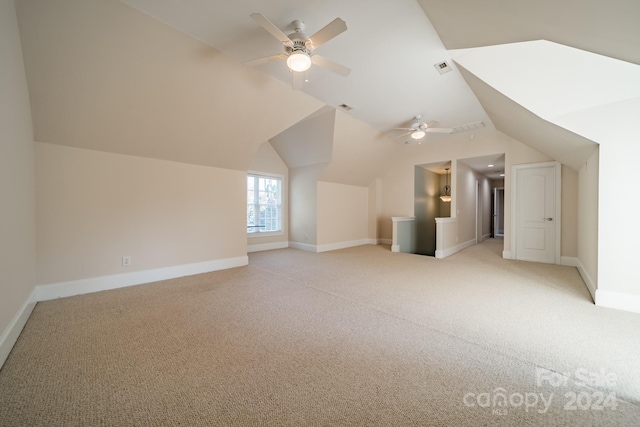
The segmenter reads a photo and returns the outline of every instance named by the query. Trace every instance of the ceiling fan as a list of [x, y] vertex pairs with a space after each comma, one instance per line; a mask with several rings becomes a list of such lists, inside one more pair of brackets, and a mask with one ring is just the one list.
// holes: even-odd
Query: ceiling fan
[[453, 133], [454, 129], [450, 128], [442, 128], [436, 127], [438, 123], [437, 121], [431, 121], [427, 122], [423, 121], [421, 115], [415, 115], [408, 127], [404, 128], [397, 128], [395, 129], [407, 131], [401, 135], [400, 135], [395, 138], [400, 138], [409, 135], [413, 140], [418, 141], [425, 137], [426, 133], [446, 133], [448, 134]]
[[254, 66], [282, 59], [286, 59], [287, 66], [293, 75], [293, 89], [301, 89], [304, 79], [304, 74], [313, 64], [346, 77], [351, 73], [350, 69], [327, 58], [314, 53], [315, 49], [347, 30], [346, 22], [338, 17], [308, 38], [303, 32], [305, 26], [303, 22], [299, 20], [293, 21], [294, 32], [287, 35], [260, 13], [254, 13], [249, 16], [284, 45], [284, 53], [277, 54], [244, 62], [245, 65]]

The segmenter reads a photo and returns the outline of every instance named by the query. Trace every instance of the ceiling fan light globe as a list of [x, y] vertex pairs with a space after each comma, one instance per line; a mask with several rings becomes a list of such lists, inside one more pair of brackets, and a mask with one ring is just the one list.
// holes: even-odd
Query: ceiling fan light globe
[[416, 140], [422, 139], [426, 134], [424, 131], [420, 130], [416, 130], [411, 134], [411, 138], [415, 139]]
[[303, 72], [308, 70], [311, 66], [311, 58], [307, 54], [299, 52], [295, 52], [290, 55], [287, 59], [287, 64], [288, 68], [292, 71], [299, 72]]

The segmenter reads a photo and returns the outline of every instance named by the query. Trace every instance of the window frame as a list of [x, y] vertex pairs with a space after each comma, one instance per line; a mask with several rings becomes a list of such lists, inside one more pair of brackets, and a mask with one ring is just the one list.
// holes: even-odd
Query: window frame
[[[260, 231], [260, 229], [250, 232], [247, 226], [247, 237], [250, 238], [260, 237], [277, 236], [284, 234], [284, 214], [283, 210], [284, 202], [284, 175], [280, 174], [249, 170], [246, 175], [247, 179], [251, 177], [257, 178], [278, 179], [280, 182], [278, 208], [279, 206], [279, 230], [271, 231]], [[247, 215], [248, 213], [249, 204], [248, 197], [248, 183], [245, 187], [245, 197], [247, 200]], [[258, 208], [261, 205], [255, 203], [252, 205]]]

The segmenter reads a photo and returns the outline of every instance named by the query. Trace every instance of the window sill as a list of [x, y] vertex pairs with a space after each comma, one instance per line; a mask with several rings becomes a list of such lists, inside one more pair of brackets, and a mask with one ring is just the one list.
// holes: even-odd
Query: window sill
[[250, 238], [270, 237], [273, 236], [282, 236], [284, 233], [281, 231], [276, 231], [272, 232], [261, 232], [247, 233], [247, 237]]

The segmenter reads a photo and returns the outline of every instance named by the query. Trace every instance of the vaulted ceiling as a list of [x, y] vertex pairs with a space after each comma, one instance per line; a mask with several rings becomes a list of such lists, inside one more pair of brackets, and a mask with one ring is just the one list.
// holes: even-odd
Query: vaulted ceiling
[[[346, 22], [348, 29], [318, 49], [317, 53], [352, 69], [349, 77], [343, 77], [315, 66], [308, 72], [308, 82], [302, 90], [332, 107], [346, 104], [354, 108], [348, 114], [384, 132], [401, 126], [420, 113], [427, 120], [438, 120], [443, 127], [453, 127], [472, 122], [483, 121], [490, 125], [487, 116], [459, 73], [440, 74], [433, 65], [449, 59], [449, 55], [421, 7], [416, 0], [396, 0], [392, 2], [381, 0], [271, 0], [267, 2], [259, 0], [228, 1], [222, 0], [123, 0], [128, 4], [191, 36], [203, 41], [241, 62], [283, 52], [283, 45], [249, 17], [254, 12], [260, 13], [270, 20], [286, 34], [293, 33], [293, 20], [302, 20], [305, 24], [305, 33], [311, 35], [338, 16]], [[261, 71], [290, 85], [292, 78], [283, 60], [255, 67]]]
[[459, 0], [455, 1], [441, 0], [418, 0], [423, 9], [436, 30], [446, 49], [460, 49], [536, 40], [546, 40], [633, 63], [640, 65], [640, 2], [633, 0], [547, 0], [525, 1], [499, 0]]
[[[248, 157], [263, 141], [281, 139], [297, 131], [295, 125], [324, 112], [326, 106], [337, 109], [333, 122], [333, 163], [325, 170], [326, 179], [365, 185], [393, 151], [393, 135], [417, 113], [448, 128], [481, 120], [489, 129], [493, 127], [577, 169], [605, 132], [607, 123], [592, 119], [598, 110], [606, 116], [626, 116], [638, 106], [637, 95], [630, 90], [626, 101], [624, 83], [609, 107], [603, 103], [584, 106], [590, 110], [582, 115], [580, 103], [572, 106], [560, 120], [553, 120], [513, 94], [519, 83], [534, 88], [547, 84], [528, 68], [523, 70], [511, 52], [492, 45], [546, 39], [568, 49], [572, 47], [618, 59], [631, 66], [630, 81], [635, 82], [640, 56], [640, 3], [634, 0], [590, 1], [581, 0], [522, 2], [507, 0], [473, 1], [420, 0], [374, 1], [304, 0], [240, 1], [206, 0], [110, 0], [89, 2], [81, 0], [17, 0], [17, 8], [33, 112], [36, 138], [40, 141], [206, 165], [240, 169], [247, 167]], [[247, 68], [239, 62], [280, 52], [283, 46], [249, 17], [259, 11], [287, 33], [293, 20], [302, 19], [309, 35], [338, 16], [346, 21], [348, 30], [318, 49], [318, 53], [353, 69], [346, 78], [314, 66], [302, 91], [291, 90], [291, 77], [282, 61]], [[539, 51], [540, 66], [553, 76], [553, 63], [544, 63], [548, 49]], [[433, 65], [447, 60], [453, 71], [441, 75]], [[556, 82], [559, 98], [566, 96], [562, 82]], [[450, 135], [428, 134], [428, 139], [450, 139]], [[495, 77], [507, 69], [513, 72], [500, 80]], [[354, 108], [343, 112], [341, 103]], [[355, 177], [354, 164], [361, 165]], [[585, 117], [592, 118], [585, 129]]]
[[501, 0], [472, 1], [418, 0], [445, 46], [455, 58], [465, 79], [498, 129], [528, 145], [576, 169], [583, 166], [596, 144], [628, 139], [636, 132], [629, 117], [638, 117], [640, 113], [640, 19], [640, 2], [631, 0], [595, 1], [569, 0], [562, 1], [544, 0], [532, 2], [517, 2]]
[[[248, 17], [253, 12], [261, 12], [286, 32], [292, 31], [291, 22], [297, 18], [305, 21], [311, 33], [336, 17], [344, 19], [350, 29], [321, 48], [322, 54], [350, 67], [354, 72], [345, 78], [314, 67], [309, 74], [309, 82], [302, 90], [334, 108], [344, 103], [355, 108], [349, 114], [386, 133], [417, 114], [423, 114], [427, 120], [436, 119], [447, 127], [480, 120], [576, 169], [581, 167], [600, 141], [591, 139], [598, 133], [574, 124], [582, 120], [576, 117], [568, 129], [557, 120], [552, 120], [533, 103], [521, 102], [513, 96], [517, 85], [543, 89], [548, 80], [517, 69], [517, 61], [526, 61], [529, 44], [518, 46], [519, 55], [512, 55], [513, 49], [500, 56], [474, 52], [475, 61], [462, 56], [459, 49], [465, 49], [538, 40], [552, 41], [537, 51], [538, 68], [566, 74], [566, 78], [553, 85], [557, 101], [541, 90], [539, 98], [546, 96], [549, 103], [571, 98], [575, 104], [564, 113], [575, 116], [580, 111], [626, 100], [624, 90], [636, 84], [636, 76], [620, 81], [617, 73], [621, 68], [601, 66], [612, 71], [610, 77], [586, 68], [598, 61], [595, 54], [640, 64], [640, 3], [633, 0], [593, 1], [572, 0], [562, 1], [513, 2], [509, 0], [461, 1], [434, 0], [364, 1], [305, 1], [277, 0], [266, 3], [255, 0], [227, 3], [203, 0], [168, 0], [161, 3], [150, 0], [123, 0], [138, 9], [243, 61], [282, 51], [282, 45]], [[615, 85], [600, 84], [608, 78], [623, 92], [592, 102], [561, 85], [579, 76], [588, 89], [590, 82], [606, 91]], [[292, 78], [281, 61], [259, 66], [260, 70], [285, 82]], [[433, 67], [435, 63], [447, 60], [453, 66], [452, 56], [459, 69], [441, 76]], [[492, 78], [499, 83], [509, 79], [519, 83], [509, 86], [488, 83]], [[579, 55], [590, 56], [589, 61], [580, 62]]]

